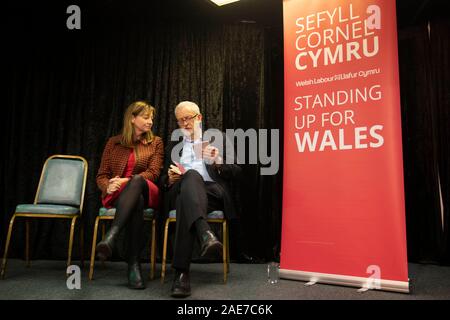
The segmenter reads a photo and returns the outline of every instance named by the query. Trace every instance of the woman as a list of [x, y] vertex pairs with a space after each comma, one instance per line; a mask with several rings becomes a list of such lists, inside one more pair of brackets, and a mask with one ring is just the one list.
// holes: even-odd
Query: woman
[[128, 264], [128, 283], [130, 288], [141, 289], [145, 288], [141, 271], [139, 258], [143, 245], [143, 210], [147, 207], [157, 207], [158, 191], [156, 184], [163, 162], [163, 143], [161, 138], [154, 135], [151, 130], [156, 109], [143, 101], [138, 101], [131, 104], [124, 113], [122, 134], [109, 138], [103, 153], [100, 167], [96, 178], [97, 184], [102, 192], [102, 205], [107, 208], [116, 207], [115, 217], [111, 227], [104, 238], [97, 246], [97, 256], [102, 260], [109, 258], [112, 254], [119, 232], [127, 226], [128, 248], [127, 260]]

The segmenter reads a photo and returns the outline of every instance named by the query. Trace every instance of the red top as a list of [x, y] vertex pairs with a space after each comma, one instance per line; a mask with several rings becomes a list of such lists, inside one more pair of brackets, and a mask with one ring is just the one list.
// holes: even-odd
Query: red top
[[[145, 179], [148, 185], [149, 193], [148, 199], [149, 199], [148, 207], [152, 208], [156, 208], [158, 204], [159, 192], [158, 188], [151, 180]], [[102, 203], [105, 208], [112, 208], [114, 203], [126, 185], [126, 183], [123, 183], [120, 188], [113, 193], [108, 195], [102, 199]], [[122, 178], [131, 178], [133, 170], [135, 166], [136, 161], [135, 159], [135, 155], [133, 150], [131, 150], [130, 153], [127, 164], [122, 175]]]

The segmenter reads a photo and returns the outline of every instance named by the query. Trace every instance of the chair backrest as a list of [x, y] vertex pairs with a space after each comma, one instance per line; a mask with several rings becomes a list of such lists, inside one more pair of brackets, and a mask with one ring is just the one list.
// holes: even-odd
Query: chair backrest
[[82, 157], [78, 156], [60, 155], [53, 155], [47, 159], [43, 167], [34, 203], [37, 204], [53, 204], [74, 206], [78, 207], [82, 210], [87, 175], [88, 165], [87, 161]]

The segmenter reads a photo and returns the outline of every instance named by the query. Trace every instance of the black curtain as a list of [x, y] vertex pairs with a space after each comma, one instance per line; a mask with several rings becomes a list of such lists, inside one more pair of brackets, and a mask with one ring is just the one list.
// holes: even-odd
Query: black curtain
[[[43, 163], [51, 154], [77, 154], [88, 159], [89, 169], [82, 223], [85, 227], [85, 257], [89, 254], [94, 220], [100, 206], [100, 194], [95, 183], [95, 176], [99, 166], [102, 151], [108, 137], [120, 132], [123, 111], [131, 102], [143, 99], [155, 106], [157, 110], [153, 131], [167, 142], [176, 124], [173, 109], [181, 100], [191, 100], [198, 103], [203, 113], [206, 127], [224, 130], [228, 128], [282, 128], [282, 63], [271, 67], [273, 61], [282, 58], [281, 29], [274, 30], [255, 23], [228, 23], [209, 21], [204, 22], [159, 18], [155, 12], [145, 14], [137, 12], [113, 13], [107, 7], [86, 9], [89, 5], [82, 6], [82, 30], [67, 30], [66, 23], [65, 4], [29, 5], [10, 11], [7, 20], [8, 31], [7, 42], [10, 49], [6, 61], [6, 83], [3, 145], [5, 149], [2, 166], [1, 201], [1, 250], [2, 254], [9, 220], [18, 203], [32, 203]], [[244, 238], [241, 243], [231, 243], [232, 255], [237, 246], [245, 247], [251, 255], [264, 259], [272, 259], [279, 247], [281, 210], [281, 174], [274, 176], [259, 176], [259, 165], [244, 165], [242, 223]], [[53, 258], [66, 259], [69, 224], [61, 221], [34, 221], [31, 230], [31, 253], [33, 259]], [[18, 219], [14, 230], [9, 257], [24, 257], [24, 224]], [[78, 258], [77, 232], [75, 236], [74, 259]]]
[[440, 263], [450, 264], [450, 238], [449, 234], [450, 230], [450, 129], [450, 29], [450, 22], [448, 18], [444, 20], [440, 19], [430, 22], [430, 35], [432, 70], [432, 77], [433, 89], [431, 94], [436, 116], [436, 135], [438, 159], [437, 160], [439, 171], [438, 181], [440, 186], [441, 206], [441, 210], [443, 222], [443, 232], [440, 241]]
[[399, 54], [404, 164], [408, 253], [409, 261], [427, 263], [448, 264], [450, 256], [449, 247], [449, 176], [449, 142], [450, 136], [449, 125], [450, 93], [449, 78], [450, 74], [449, 61], [450, 54], [449, 49], [450, 30], [448, 21], [433, 19], [429, 23], [424, 22], [419, 25], [402, 29], [399, 33]]

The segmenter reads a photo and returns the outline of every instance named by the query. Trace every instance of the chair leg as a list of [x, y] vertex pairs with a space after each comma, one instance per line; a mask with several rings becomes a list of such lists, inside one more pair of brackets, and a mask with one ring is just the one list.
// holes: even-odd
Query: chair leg
[[[102, 241], [104, 240], [106, 232], [106, 221], [104, 221], [99, 224], [101, 224], [102, 236]], [[102, 268], [105, 268], [105, 261], [101, 261]]]
[[151, 246], [151, 255], [150, 259], [151, 265], [150, 279], [152, 280], [154, 279], [155, 267], [155, 259], [156, 239], [156, 221], [153, 217], [152, 221], [152, 225]]
[[30, 267], [31, 264], [30, 263], [29, 247], [30, 239], [30, 221], [31, 220], [27, 219], [25, 221], [25, 253], [26, 263], [26, 267]]
[[10, 221], [7, 237], [2, 264], [0, 274], [1, 279], [4, 279], [7, 262], [7, 256], [9, 248], [10, 241], [13, 227], [16, 216], [14, 213]]
[[170, 219], [167, 219], [165, 225], [164, 236], [163, 249], [162, 266], [161, 279], [161, 283], [164, 283], [165, 275], [166, 263], [167, 245], [168, 234], [168, 230]]
[[96, 217], [93, 236], [91, 252], [90, 265], [89, 276], [89, 280], [92, 280], [93, 276], [94, 266], [95, 261], [96, 245], [97, 240], [98, 226], [100, 218], [99, 216]]
[[67, 263], [67, 267], [71, 265], [72, 251], [73, 245], [73, 241], [74, 231], [76, 223], [77, 217], [73, 217], [75, 218], [72, 218], [70, 232], [69, 239], [68, 256]]
[[227, 242], [227, 273], [231, 272], [230, 271], [230, 243], [229, 232], [229, 228], [227, 228], [226, 236]]
[[227, 281], [228, 268], [227, 259], [227, 251], [228, 246], [227, 231], [227, 224], [225, 219], [222, 224], [223, 228], [222, 236], [223, 240], [223, 250], [222, 252], [223, 264], [224, 277], [223, 279], [225, 284]]
[[81, 268], [84, 268], [84, 226], [81, 220], [80, 223], [80, 256]]

